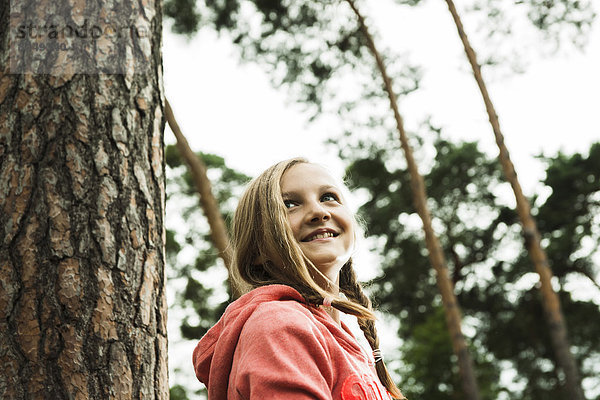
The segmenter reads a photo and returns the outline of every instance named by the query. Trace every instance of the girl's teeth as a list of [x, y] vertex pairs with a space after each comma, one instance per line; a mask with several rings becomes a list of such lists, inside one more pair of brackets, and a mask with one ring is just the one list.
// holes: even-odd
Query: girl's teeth
[[333, 233], [329, 232], [326, 233], [314, 235], [310, 240], [320, 239], [323, 238], [332, 237], [334, 236]]

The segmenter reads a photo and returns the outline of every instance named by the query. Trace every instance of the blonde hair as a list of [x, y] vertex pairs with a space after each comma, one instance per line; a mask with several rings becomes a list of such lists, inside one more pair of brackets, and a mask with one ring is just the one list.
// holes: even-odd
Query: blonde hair
[[[240, 200], [234, 215], [232, 227], [232, 239], [234, 251], [233, 262], [233, 283], [235, 287], [249, 289], [272, 284], [285, 284], [297, 290], [309, 304], [318, 305], [327, 297], [333, 298], [332, 306], [342, 312], [356, 316], [360, 327], [373, 350], [379, 348], [379, 341], [374, 324], [375, 317], [370, 300], [364, 293], [355, 275], [351, 259], [343, 266], [340, 275], [339, 291], [347, 297], [341, 297], [335, 293], [327, 291], [317, 284], [311, 273], [321, 273], [311, 261], [305, 256], [295, 238], [288, 221], [287, 211], [282, 198], [280, 183], [285, 172], [295, 165], [309, 162], [303, 158], [294, 158], [273, 165], [249, 183]], [[381, 382], [394, 397], [400, 399], [404, 397], [392, 380], [383, 361], [378, 361], [375, 366]]]

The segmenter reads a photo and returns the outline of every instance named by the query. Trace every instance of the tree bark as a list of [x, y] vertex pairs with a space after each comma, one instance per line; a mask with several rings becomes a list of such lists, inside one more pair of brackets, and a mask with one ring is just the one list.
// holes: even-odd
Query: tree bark
[[231, 258], [232, 260], [231, 247], [228, 232], [217, 202], [212, 192], [211, 183], [207, 175], [207, 169], [202, 159], [196, 155], [190, 147], [174, 116], [173, 112], [168, 101], [165, 101], [165, 113], [167, 121], [177, 140], [177, 147], [181, 155], [184, 159], [193, 178], [200, 199], [200, 203], [209, 224], [211, 239], [217, 250], [227, 269], [229, 278], [229, 282], [233, 297], [236, 298], [243, 292], [244, 288], [239, 288], [235, 286], [235, 281], [232, 277]]
[[[160, 2], [127, 3], [119, 1], [103, 4], [81, 1], [74, 6], [53, 2], [14, 0], [0, 3], [0, 235], [0, 399], [168, 399], [167, 341], [165, 281], [164, 222], [165, 199], [163, 137], [164, 130], [161, 44], [162, 14]], [[55, 38], [10, 36], [20, 26], [44, 23], [44, 19], [54, 12], [73, 28], [97, 26], [99, 37], [66, 36]], [[133, 26], [137, 33], [131, 44], [113, 34], [112, 28], [128, 31]], [[46, 38], [45, 46], [62, 45], [42, 54], [39, 46]], [[36, 34], [48, 34], [41, 27]]]
[[548, 262], [547, 256], [541, 245], [541, 237], [534, 219], [531, 214], [529, 202], [523, 193], [501, 131], [498, 117], [488, 92], [474, 51], [470, 44], [455, 6], [452, 0], [445, 0], [456, 26], [466, 54], [482, 96], [499, 151], [499, 158], [505, 176], [512, 188], [516, 199], [517, 210], [523, 230], [525, 244], [536, 271], [540, 276], [542, 300], [553, 346], [559, 367], [565, 374], [567, 397], [573, 400], [585, 400], [576, 362], [570, 351], [566, 327], [558, 296], [554, 291], [551, 284], [552, 272]]
[[369, 49], [373, 53], [387, 92], [396, 123], [402, 148], [406, 159], [411, 179], [411, 184], [414, 205], [422, 221], [430, 260], [436, 272], [437, 284], [441, 294], [447, 323], [454, 352], [458, 359], [458, 366], [465, 398], [471, 400], [479, 400], [479, 393], [472, 360], [469, 354], [464, 336], [461, 330], [461, 318], [460, 307], [457, 301], [449, 274], [446, 261], [438, 238], [433, 230], [430, 213], [426, 203], [427, 196], [423, 178], [419, 172], [404, 128], [403, 120], [398, 109], [396, 98], [391, 79], [387, 73], [384, 61], [377, 49], [363, 17], [352, 0], [346, 0], [358, 18], [360, 28], [366, 39]]

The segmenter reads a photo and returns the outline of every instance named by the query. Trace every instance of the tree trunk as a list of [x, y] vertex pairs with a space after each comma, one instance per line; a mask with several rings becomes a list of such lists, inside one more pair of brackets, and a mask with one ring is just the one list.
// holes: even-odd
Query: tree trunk
[[244, 292], [245, 288], [239, 288], [234, 285], [235, 281], [232, 277], [231, 260], [232, 259], [231, 248], [228, 232], [217, 202], [212, 192], [211, 183], [207, 175], [207, 170], [203, 160], [196, 155], [190, 147], [178, 124], [168, 101], [165, 101], [165, 113], [167, 121], [177, 140], [177, 147], [181, 155], [184, 159], [193, 178], [200, 200], [201, 207], [206, 217], [210, 227], [211, 240], [216, 248], [227, 269], [229, 278], [229, 282], [233, 298], [236, 298]]
[[570, 351], [567, 335], [567, 331], [558, 296], [554, 291], [551, 284], [552, 273], [548, 263], [547, 256], [541, 245], [539, 232], [535, 221], [530, 212], [530, 205], [523, 193], [501, 131], [497, 114], [489, 95], [476, 58], [476, 54], [470, 44], [457, 11], [452, 0], [445, 0], [448, 6], [453, 18], [477, 83], [481, 92], [497, 144], [499, 148], [499, 158], [505, 176], [511, 185], [516, 199], [517, 210], [523, 229], [526, 247], [533, 262], [536, 271], [540, 276], [542, 300], [553, 346], [559, 366], [565, 373], [567, 397], [573, 400], [585, 400], [576, 363]]
[[449, 274], [442, 248], [432, 226], [430, 213], [426, 203], [427, 197], [423, 179], [419, 172], [410, 147], [406, 133], [404, 129], [403, 120], [398, 110], [396, 97], [392, 87], [392, 82], [386, 71], [384, 62], [376, 47], [373, 39], [369, 32], [363, 17], [355, 5], [353, 0], [347, 0], [357, 17], [362, 31], [367, 41], [368, 46], [373, 54], [384, 82], [385, 87], [396, 122], [401, 144], [407, 163], [411, 179], [411, 184], [414, 205], [422, 221], [430, 260], [436, 272], [437, 283], [442, 297], [446, 319], [454, 352], [457, 357], [462, 386], [466, 400], [479, 400], [479, 392], [474, 372], [473, 363], [468, 351], [465, 339], [461, 329], [461, 320], [460, 307], [457, 301]]
[[[81, 1], [72, 7], [61, 1], [49, 2], [14, 0], [0, 4], [0, 238], [0, 399], [168, 399], [164, 232], [163, 218], [165, 206], [163, 135], [164, 127], [161, 52], [161, 5], [157, 2], [132, 3], [117, 1], [108, 4]], [[54, 17], [59, 35], [52, 36], [45, 26]]]

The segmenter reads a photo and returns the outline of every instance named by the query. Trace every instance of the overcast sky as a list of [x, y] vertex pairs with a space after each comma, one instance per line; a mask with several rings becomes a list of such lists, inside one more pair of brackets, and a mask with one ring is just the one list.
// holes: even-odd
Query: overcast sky
[[[273, 88], [268, 77], [258, 65], [238, 63], [237, 51], [226, 38], [218, 38], [213, 32], [202, 31], [190, 41], [166, 30], [164, 37], [164, 71], [165, 91], [180, 125], [194, 150], [220, 154], [232, 166], [253, 176], [278, 160], [299, 155], [338, 166], [339, 162], [329, 156], [335, 153], [322, 142], [331, 136], [331, 128], [323, 124], [307, 124], [307, 119], [286, 93]], [[521, 74], [490, 74], [488, 88], [496, 108], [509, 150], [526, 191], [531, 191], [542, 174], [533, 157], [543, 151], [552, 154], [560, 148], [568, 152], [583, 151], [600, 136], [597, 119], [600, 108], [600, 30], [597, 22], [584, 53], [567, 48], [554, 56], [540, 57], [532, 50], [534, 60], [526, 65], [527, 71]], [[409, 131], [427, 114], [452, 137], [479, 140], [481, 148], [495, 155], [497, 151], [478, 89], [472, 76], [451, 18], [443, 2], [428, 2], [425, 7], [413, 8], [396, 6], [390, 1], [376, 1], [378, 8], [364, 10], [371, 18], [384, 44], [394, 48], [394, 43], [400, 43], [398, 51], [408, 52], [411, 60], [425, 68], [421, 89], [399, 104]], [[534, 39], [515, 41], [514, 48], [526, 52]], [[477, 41], [477, 32], [470, 32], [467, 24], [467, 32]], [[167, 140], [172, 142], [171, 132], [167, 131]]]

